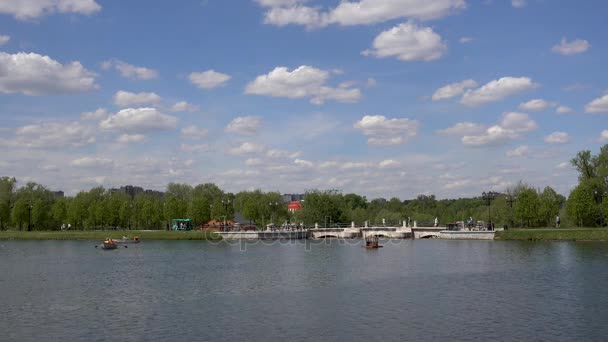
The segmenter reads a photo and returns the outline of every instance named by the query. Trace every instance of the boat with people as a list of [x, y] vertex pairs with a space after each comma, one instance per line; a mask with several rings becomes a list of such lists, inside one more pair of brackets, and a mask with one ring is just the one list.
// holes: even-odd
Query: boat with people
[[379, 244], [379, 240], [378, 236], [372, 235], [374, 236], [369, 236], [365, 238], [365, 246], [363, 246], [367, 249], [375, 249], [384, 247], [380, 245]]
[[134, 238], [129, 238], [125, 236], [122, 237], [124, 238], [115, 240], [113, 241], [120, 244], [127, 244], [136, 243], [140, 243], [141, 241], [141, 239], [137, 236], [132, 237]]
[[101, 246], [102, 249], [106, 250], [117, 249], [118, 246], [114, 239], [108, 238], [104, 240]]

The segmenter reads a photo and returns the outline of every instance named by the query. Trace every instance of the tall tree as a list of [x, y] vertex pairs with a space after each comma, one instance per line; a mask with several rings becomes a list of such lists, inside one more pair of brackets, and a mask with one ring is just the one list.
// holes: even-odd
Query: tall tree
[[537, 192], [532, 188], [526, 188], [528, 189], [521, 190], [518, 196], [517, 201], [515, 205], [515, 218], [525, 223], [527, 227], [531, 227], [537, 221], [538, 217], [539, 201]]

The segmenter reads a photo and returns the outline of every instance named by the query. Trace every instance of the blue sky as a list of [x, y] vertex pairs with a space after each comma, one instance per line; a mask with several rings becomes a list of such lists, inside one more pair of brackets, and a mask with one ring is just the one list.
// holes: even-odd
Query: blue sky
[[339, 189], [375, 197], [413, 198], [418, 194], [435, 194], [438, 198], [472, 196], [488, 190], [503, 191], [520, 180], [541, 188], [548, 184], [565, 195], [576, 183], [576, 173], [567, 162], [581, 149], [596, 151], [608, 141], [608, 86], [603, 62], [607, 60], [605, 15], [608, 5], [605, 1], [496, 0], [492, 1], [448, 0], [362, 0], [354, 1], [284, 0], [187, 1], [5, 0], [0, 5], [0, 147], [0, 175], [17, 176], [21, 182], [36, 181], [71, 194], [98, 185], [109, 187], [132, 184], [160, 190], [169, 182], [201, 183], [213, 181], [230, 192], [259, 188], [269, 191], [300, 192], [310, 189]]

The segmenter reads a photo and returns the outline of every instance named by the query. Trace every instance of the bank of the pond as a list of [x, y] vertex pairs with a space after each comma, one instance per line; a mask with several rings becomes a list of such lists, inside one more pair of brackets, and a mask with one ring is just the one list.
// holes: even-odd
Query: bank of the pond
[[185, 232], [177, 231], [167, 231], [133, 230], [129, 231], [119, 230], [107, 230], [105, 231], [34, 231], [30, 232], [24, 231], [0, 231], [0, 240], [99, 240], [107, 238], [119, 239], [125, 236], [130, 238], [137, 236], [143, 240], [218, 240], [222, 237], [212, 232], [200, 231], [189, 231]]
[[604, 228], [566, 228], [562, 229], [510, 229], [506, 231], [497, 231], [496, 234], [495, 239], [500, 240], [559, 240], [582, 241], [608, 241], [608, 229]]

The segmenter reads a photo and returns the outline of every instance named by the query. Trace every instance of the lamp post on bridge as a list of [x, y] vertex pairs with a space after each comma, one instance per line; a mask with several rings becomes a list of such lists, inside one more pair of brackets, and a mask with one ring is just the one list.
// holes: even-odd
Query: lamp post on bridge
[[230, 200], [226, 198], [227, 199], [222, 199], [221, 202], [224, 208], [224, 224], [223, 228], [224, 232], [226, 230], [227, 222], [228, 207], [231, 201]]
[[328, 217], [329, 219], [330, 225], [331, 227], [331, 216], [325, 216], [325, 228], [328, 228], [327, 223], [328, 221]]
[[517, 199], [516, 196], [508, 195], [507, 194], [506, 200], [509, 205], [510, 209], [510, 226], [511, 228], [514, 226], [513, 215], [513, 204], [516, 200]]
[[274, 219], [274, 212], [278, 206], [280, 204], [277, 202], [269, 202], [270, 212], [270, 224], [272, 224], [274, 229], [275, 224], [274, 223], [273, 217]]
[[485, 200], [488, 207], [488, 213], [489, 229], [493, 231], [493, 227], [491, 219], [491, 203], [495, 198], [495, 193], [491, 191], [487, 192], [483, 192], [482, 194], [482, 198]]
[[31, 231], [31, 212], [33, 208], [32, 204], [27, 203], [29, 204], [27, 205], [28, 213], [28, 232]]
[[607, 194], [603, 191], [599, 191], [598, 193], [597, 189], [594, 193], [596, 197], [599, 197], [600, 201], [600, 214], [601, 212], [600, 219], [600, 226], [603, 227], [604, 225], [604, 208], [603, 204], [604, 198], [606, 195]]

